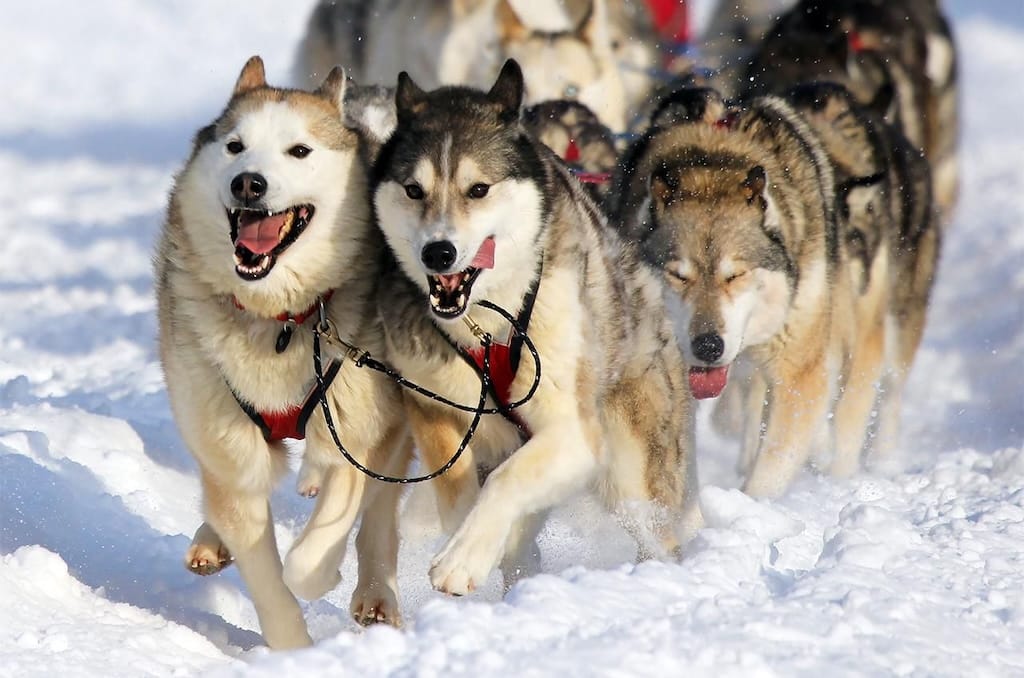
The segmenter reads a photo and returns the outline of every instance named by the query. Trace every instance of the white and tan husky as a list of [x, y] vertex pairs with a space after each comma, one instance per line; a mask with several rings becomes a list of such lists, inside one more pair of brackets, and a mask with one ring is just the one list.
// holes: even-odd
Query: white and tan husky
[[[155, 259], [161, 357], [173, 412], [182, 437], [200, 466], [205, 519], [186, 561], [198, 573], [213, 573], [233, 557], [252, 596], [266, 643], [275, 649], [309, 645], [310, 639], [295, 595], [314, 599], [336, 586], [350, 528], [362, 508], [359, 538], [359, 578], [352, 599], [352, 612], [359, 621], [399, 622], [396, 598], [397, 487], [370, 483], [338, 455], [319, 410], [311, 359], [311, 329], [323, 299], [329, 319], [361, 345], [371, 349], [382, 340], [374, 305], [380, 239], [370, 224], [365, 171], [359, 137], [342, 123], [345, 76], [336, 68], [314, 93], [268, 87], [262, 61], [256, 56], [244, 66], [224, 113], [197, 134], [190, 158], [176, 179]], [[376, 469], [402, 473], [408, 450], [397, 392], [384, 379], [347, 367], [336, 372], [326, 391], [344, 443]], [[283, 439], [304, 437], [306, 441], [300, 490], [318, 497], [312, 516], [281, 566], [268, 499], [274, 483], [287, 468]]]

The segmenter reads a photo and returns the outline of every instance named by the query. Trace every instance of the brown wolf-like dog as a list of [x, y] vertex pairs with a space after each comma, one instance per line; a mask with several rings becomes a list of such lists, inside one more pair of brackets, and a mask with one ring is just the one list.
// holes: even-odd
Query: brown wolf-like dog
[[841, 393], [858, 347], [855, 342], [856, 319], [846, 251], [840, 246], [832, 167], [818, 137], [786, 102], [776, 97], [757, 97], [742, 108], [727, 108], [715, 91], [704, 88], [676, 94], [672, 126], [652, 128], [626, 155], [610, 217], [639, 245], [646, 260], [661, 267], [668, 282], [665, 298], [673, 314], [689, 368], [691, 389], [697, 398], [717, 397], [725, 387], [735, 363], [740, 379], [748, 371], [745, 454], [751, 460], [744, 490], [761, 497], [781, 494], [810, 456], [817, 435], [826, 429], [827, 414], [836, 413], [835, 432], [839, 438], [863, 436], [862, 424], [844, 414]]
[[[786, 97], [819, 135], [834, 167], [837, 205], [842, 242], [849, 255], [851, 280], [856, 291], [858, 346], [841, 406], [850, 410], [849, 416], [866, 422], [874, 405], [879, 413], [879, 442], [874, 447], [882, 461], [891, 451], [898, 428], [901, 392], [924, 331], [925, 319], [941, 243], [928, 163], [904, 136], [878, 114], [859, 105], [852, 94], [842, 86], [827, 82], [797, 86]], [[862, 441], [852, 436], [837, 440], [832, 472], [845, 475], [858, 469]], [[878, 398], [873, 387], [879, 387]]]
[[[397, 487], [370, 483], [338, 455], [318, 408], [311, 358], [311, 329], [323, 300], [329, 320], [370, 349], [383, 341], [375, 306], [381, 236], [371, 226], [360, 138], [342, 124], [345, 76], [336, 68], [314, 93], [268, 87], [261, 59], [253, 57], [242, 70], [225, 111], [197, 134], [190, 158], [176, 179], [155, 259], [161, 358], [172, 408], [183, 439], [200, 466], [205, 520], [186, 559], [188, 566], [199, 573], [213, 573], [233, 557], [253, 599], [264, 638], [273, 649], [305, 646], [311, 642], [295, 594], [314, 599], [337, 585], [350, 527], [362, 508], [362, 521], [358, 538], [359, 576], [351, 603], [357, 620], [398, 622], [396, 577], [398, 537], [396, 523]], [[379, 470], [402, 473], [407, 463], [407, 435], [400, 417], [400, 399], [393, 384], [358, 369], [337, 370], [326, 391], [342, 438], [354, 453]], [[268, 499], [274, 482], [287, 468], [283, 439], [303, 437], [307, 440], [299, 489], [317, 497], [316, 507], [281, 567]]]

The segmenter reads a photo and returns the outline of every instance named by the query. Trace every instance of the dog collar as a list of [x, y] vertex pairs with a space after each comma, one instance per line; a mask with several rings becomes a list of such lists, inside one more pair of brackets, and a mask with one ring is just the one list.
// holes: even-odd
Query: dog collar
[[[284, 326], [278, 335], [275, 344], [276, 353], [282, 353], [288, 346], [295, 328], [314, 315], [318, 313], [321, 302], [326, 303], [332, 296], [335, 290], [331, 289], [320, 296], [306, 309], [300, 313], [294, 314], [289, 311], [285, 311], [273, 317], [276, 321], [284, 323]], [[238, 310], [247, 311], [246, 307], [238, 300], [236, 296], [232, 295], [232, 303]]]

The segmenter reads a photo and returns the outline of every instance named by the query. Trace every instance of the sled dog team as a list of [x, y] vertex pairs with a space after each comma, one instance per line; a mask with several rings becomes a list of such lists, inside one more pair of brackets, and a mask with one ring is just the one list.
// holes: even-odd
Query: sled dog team
[[[298, 64], [309, 90], [268, 85], [259, 56], [245, 63], [223, 112], [199, 132], [172, 190], [155, 261], [161, 356], [174, 418], [200, 469], [205, 519], [185, 559], [192, 571], [209, 575], [234, 561], [251, 595], [265, 640], [274, 649], [311, 644], [297, 597], [314, 600], [335, 587], [353, 524], [359, 567], [350, 610], [357, 622], [401, 624], [397, 590], [398, 506], [402, 485], [369, 478], [342, 457], [338, 442], [362, 465], [391, 478], [441, 468], [464, 446], [452, 467], [431, 482], [448, 541], [430, 564], [431, 585], [450, 595], [468, 595], [499, 567], [506, 586], [541, 569], [537, 538], [549, 510], [579, 490], [590, 489], [636, 539], [639, 559], [674, 557], [703, 524], [697, 486], [694, 399], [716, 398], [714, 423], [740, 439], [744, 490], [754, 496], [778, 497], [810, 460], [840, 477], [856, 472], [869, 451], [884, 460], [898, 431], [900, 393], [920, 342], [945, 219], [956, 197], [955, 66], [949, 29], [934, 1], [804, 0], [769, 27], [762, 43], [743, 56], [744, 80], [679, 72], [652, 97], [658, 30], [636, 2], [566, 2], [563, 28], [529, 24], [531, 0], [435, 2], [412, 26], [405, 3], [322, 2], [312, 16]], [[297, 490], [316, 501], [308, 523], [281, 561], [268, 499], [287, 468], [286, 438], [305, 440]], [[392, 376], [365, 367], [366, 355], [387, 363]], [[627, 146], [616, 137], [644, 109]], [[348, 66], [369, 84], [356, 84], [335, 61]], [[487, 411], [475, 412], [483, 387]]]

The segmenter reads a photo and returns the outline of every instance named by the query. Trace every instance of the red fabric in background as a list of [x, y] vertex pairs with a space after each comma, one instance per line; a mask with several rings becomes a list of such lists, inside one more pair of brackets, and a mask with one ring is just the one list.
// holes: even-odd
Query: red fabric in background
[[667, 39], [674, 43], [686, 43], [690, 41], [690, 26], [688, 9], [686, 0], [646, 0], [657, 30], [663, 39]]

